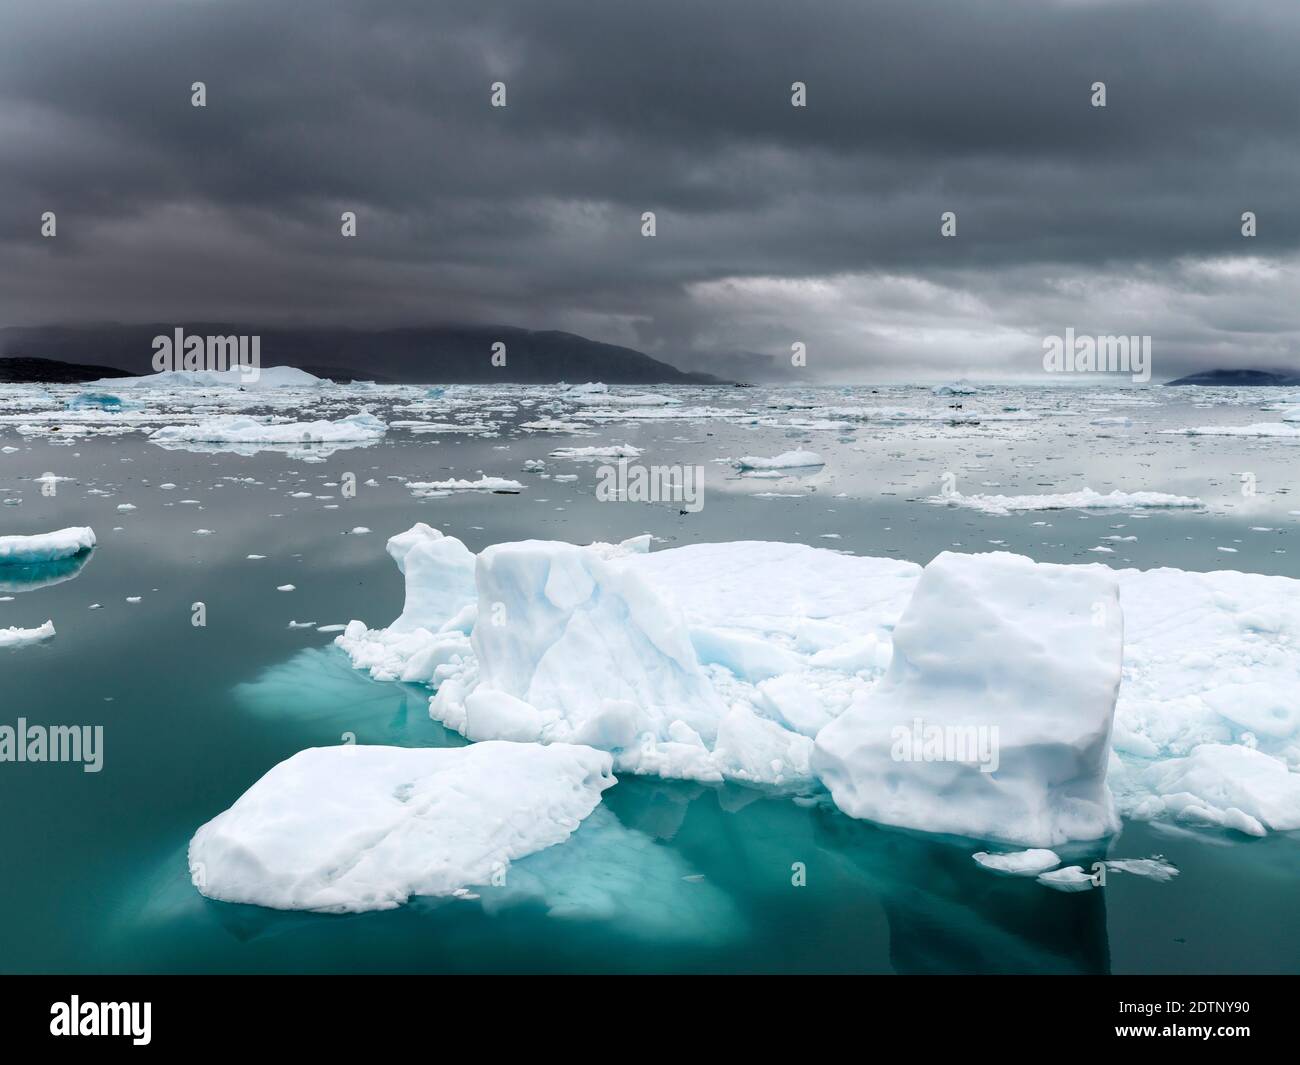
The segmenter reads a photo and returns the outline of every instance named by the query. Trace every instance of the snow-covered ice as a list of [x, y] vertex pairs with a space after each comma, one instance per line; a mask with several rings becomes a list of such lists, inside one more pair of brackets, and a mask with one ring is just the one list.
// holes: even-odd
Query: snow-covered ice
[[69, 527], [52, 532], [30, 535], [12, 535], [0, 536], [0, 564], [24, 564], [50, 562], [72, 557], [93, 548], [96, 543], [95, 533], [88, 527]]
[[460, 479], [451, 479], [429, 482], [407, 482], [407, 486], [416, 496], [431, 497], [438, 497], [460, 492], [481, 492], [514, 494], [523, 490], [525, 486], [517, 481], [499, 477], [483, 475], [476, 480]]
[[[704, 544], [650, 552], [648, 538], [587, 547], [540, 541], [496, 545], [476, 556], [457, 540], [423, 524], [389, 540], [389, 551], [405, 572], [408, 599], [401, 619], [379, 630], [353, 620], [336, 642], [374, 678], [422, 683], [433, 690], [432, 717], [474, 739], [585, 743], [611, 751], [619, 771], [705, 781], [730, 780], [806, 792], [825, 782], [851, 812], [890, 823], [1036, 847], [1105, 835], [1117, 825], [1111, 791], [1123, 814], [1266, 831], [1300, 817], [1298, 715], [1284, 698], [1300, 668], [1300, 583], [1283, 577], [1037, 564], [1012, 554], [942, 555], [926, 571], [911, 563], [768, 541]], [[892, 761], [892, 726], [914, 733], [925, 725], [998, 729], [997, 770], [986, 773], [976, 764]], [[1205, 742], [1223, 744], [1235, 752], [1222, 773], [1266, 782], [1229, 797], [1207, 772], [1179, 772], [1180, 761]], [[963, 787], [963, 802], [941, 801], [936, 787]]]
[[272, 422], [244, 415], [217, 415], [193, 425], [167, 426], [155, 430], [150, 436], [151, 442], [166, 445], [204, 444], [261, 445], [295, 445], [378, 440], [387, 430], [386, 424], [372, 414], [362, 412], [334, 421], [320, 420], [309, 422]]
[[850, 815], [906, 828], [1044, 847], [1107, 836], [1119, 823], [1105, 780], [1113, 715], [1120, 679], [1123, 631], [1116, 580], [1105, 567], [1040, 564], [1013, 554], [963, 555], [945, 552], [927, 566], [894, 633], [892, 663], [883, 681], [818, 733], [812, 764], [840, 808]]
[[53, 638], [56, 634], [52, 621], [48, 620], [37, 628], [22, 628], [14, 626], [0, 629], [0, 648], [8, 648], [41, 642]]
[[1037, 877], [1038, 882], [1046, 886], [1062, 892], [1077, 892], [1090, 890], [1098, 885], [1091, 874], [1078, 865], [1073, 865], [1059, 869], [1041, 873]]
[[1151, 491], [1098, 493], [1089, 487], [1076, 492], [1047, 494], [1003, 495], [949, 493], [931, 497], [930, 503], [971, 508], [995, 515], [1007, 515], [1015, 512], [1072, 509], [1195, 508], [1205, 506], [1198, 498]]
[[1060, 858], [1054, 851], [1047, 849], [1032, 849], [1023, 851], [997, 854], [978, 852], [972, 855], [973, 859], [983, 867], [999, 874], [1014, 876], [1035, 876], [1060, 864]]
[[741, 471], [755, 470], [759, 471], [810, 468], [824, 465], [823, 459], [816, 452], [797, 450], [784, 452], [775, 456], [768, 457], [758, 456], [743, 456], [734, 460], [733, 465]]
[[234, 367], [224, 371], [209, 370], [169, 371], [132, 377], [104, 379], [90, 383], [88, 387], [143, 389], [196, 389], [201, 388], [268, 389], [313, 387], [325, 384], [324, 380], [290, 365], [259, 368], [255, 380], [247, 370]]
[[445, 896], [505, 878], [510, 862], [566, 841], [599, 804], [602, 791], [614, 784], [609, 755], [586, 747], [489, 742], [458, 748], [408, 748], [349, 744], [304, 750], [272, 768], [227, 810], [198, 829], [189, 846], [189, 866], [194, 885], [209, 898], [281, 909], [354, 912], [395, 908], [412, 896]]

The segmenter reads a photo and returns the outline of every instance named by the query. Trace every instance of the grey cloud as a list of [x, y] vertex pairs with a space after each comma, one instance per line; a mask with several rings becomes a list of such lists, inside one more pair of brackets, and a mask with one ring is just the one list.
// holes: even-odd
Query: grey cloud
[[[1287, 360], [1300, 330], [1295, 289], [1269, 285], [1245, 312], [1198, 317], [1184, 261], [1250, 254], [1288, 263], [1300, 245], [1294, 181], [1300, 167], [1300, 7], [1290, 0], [1231, 6], [1209, 0], [1013, 0], [993, 5], [957, 0], [669, 0], [648, 5], [592, 2], [191, 2], [10, 0], [0, 17], [0, 323], [221, 317], [395, 325], [455, 318], [573, 329], [702, 369], [712, 353], [787, 350], [789, 335], [820, 337], [816, 371], [838, 377], [860, 371], [970, 369], [962, 352], [923, 348], [924, 334], [974, 324], [954, 302], [963, 292], [978, 300], [988, 335], [1046, 328], [1062, 311], [1030, 278], [1136, 278], [1186, 308], [1132, 322], [1130, 333], [1176, 327], [1181, 363], [1220, 358], [1235, 340], [1241, 359]], [[797, 299], [781, 319], [700, 299], [700, 290], [728, 278], [822, 279], [880, 302], [852, 311], [915, 332], [909, 339], [802, 317]], [[894, 276], [930, 281], [947, 294], [916, 311], [890, 285], [843, 280]], [[60, 237], [43, 241], [37, 223], [42, 210], [59, 212]], [[1238, 221], [1244, 209], [1259, 212], [1260, 236], [1243, 242]], [[338, 214], [358, 210], [362, 236], [341, 240]], [[510, 106], [489, 108], [488, 85], [506, 80]], [[941, 211], [958, 212], [959, 237], [938, 237]], [[789, 107], [791, 81], [808, 82], [809, 108]], [[190, 108], [189, 84], [206, 81], [210, 106]], [[641, 211], [658, 212], [659, 236], [639, 236]], [[1092, 81], [1107, 82], [1108, 108], [1088, 106]]]

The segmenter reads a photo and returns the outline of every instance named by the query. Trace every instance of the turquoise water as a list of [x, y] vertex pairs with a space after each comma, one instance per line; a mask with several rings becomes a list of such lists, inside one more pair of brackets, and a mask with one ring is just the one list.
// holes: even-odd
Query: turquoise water
[[[1044, 561], [1097, 561], [1098, 533], [1127, 519], [1067, 512], [999, 518], [917, 502], [944, 462], [991, 450], [1007, 492], [1035, 490], [1008, 477], [1035, 449], [1081, 469], [1091, 458], [1047, 440], [965, 445], [957, 456], [860, 440], [815, 444], [836, 460], [801, 498], [763, 498], [729, 485], [714, 488], [700, 514], [681, 515], [674, 505], [600, 505], [591, 496], [594, 467], [573, 466], [577, 483], [531, 481], [524, 495], [417, 500], [392, 476], [517, 475], [524, 459], [591, 438], [394, 435], [374, 447], [341, 451], [316, 464], [267, 453], [251, 457], [160, 451], [135, 434], [54, 445], [41, 439], [4, 458], [3, 489], [23, 503], [0, 509], [0, 534], [91, 524], [101, 544], [88, 561], [6, 576], [0, 626], [57, 623], [53, 642], [0, 653], [0, 720], [105, 726], [104, 771], [88, 775], [75, 765], [0, 764], [0, 968], [8, 972], [697, 972], [1294, 972], [1300, 969], [1300, 923], [1293, 919], [1300, 844], [1284, 835], [1255, 840], [1130, 823], [1116, 840], [1069, 855], [1076, 861], [1164, 854], [1182, 873], [1169, 884], [1114, 874], [1104, 890], [1067, 895], [979, 870], [969, 842], [930, 838], [853, 821], [823, 803], [803, 804], [749, 790], [624, 777], [569, 843], [515, 863], [508, 895], [468, 901], [418, 900], [396, 911], [339, 917], [271, 911], [204, 900], [190, 885], [184, 851], [193, 830], [228, 806], [272, 765], [304, 747], [343, 742], [443, 746], [464, 742], [428, 718], [427, 691], [368, 680], [314, 628], [289, 629], [289, 621], [389, 623], [401, 609], [402, 580], [383, 550], [385, 537], [424, 520], [462, 538], [471, 549], [534, 535], [582, 542], [652, 531], [667, 544], [761, 536], [923, 561], [956, 543], [976, 551], [995, 541]], [[1225, 564], [1216, 546], [1237, 544], [1236, 567], [1299, 576], [1282, 507], [1271, 517], [1156, 514], [1133, 523], [1142, 534], [1107, 563], [1210, 569]], [[771, 453], [798, 440], [757, 440], [745, 426], [672, 426], [610, 431], [609, 439], [656, 445], [656, 461], [705, 461], [714, 454]], [[1217, 454], [1222, 471], [1195, 470], [1186, 445], [1168, 463], [1169, 477], [1215, 477], [1230, 485], [1240, 456]], [[329, 487], [345, 470], [378, 482], [347, 501]], [[49, 470], [77, 478], [46, 498], [27, 480]], [[207, 627], [190, 625], [192, 603], [206, 604]], [[304, 489], [331, 500], [289, 498]]]

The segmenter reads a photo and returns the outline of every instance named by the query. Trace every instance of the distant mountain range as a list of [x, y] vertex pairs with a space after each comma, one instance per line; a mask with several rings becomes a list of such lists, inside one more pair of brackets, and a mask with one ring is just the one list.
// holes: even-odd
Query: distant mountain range
[[130, 377], [127, 371], [105, 366], [63, 362], [42, 358], [14, 357], [10, 358], [0, 357], [0, 383], [42, 383], [49, 384], [80, 383], [107, 378]]
[[1230, 387], [1263, 386], [1300, 386], [1300, 374], [1253, 370], [1242, 370], [1216, 369], [1189, 375], [1167, 382], [1167, 386], [1181, 386], [1188, 385]]
[[[730, 383], [707, 373], [685, 372], [636, 350], [558, 331], [536, 331], [504, 326], [436, 326], [367, 331], [327, 329], [259, 329], [244, 323], [180, 323], [187, 334], [260, 336], [262, 366], [290, 365], [329, 379], [408, 383], [540, 383], [600, 381], [613, 384], [714, 384]], [[173, 334], [178, 324], [14, 327], [0, 328], [0, 380], [10, 380], [4, 374], [24, 372], [3, 356], [19, 356], [33, 374], [42, 360], [94, 369], [96, 377], [152, 374], [153, 337]], [[492, 365], [493, 344], [505, 344], [505, 366]], [[91, 380], [95, 377], [27, 377], [38, 381]]]

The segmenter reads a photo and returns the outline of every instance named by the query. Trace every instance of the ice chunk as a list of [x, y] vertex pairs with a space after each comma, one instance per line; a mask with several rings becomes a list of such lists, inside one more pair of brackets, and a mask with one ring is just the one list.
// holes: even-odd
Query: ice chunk
[[1179, 875], [1179, 870], [1161, 857], [1157, 855], [1151, 858], [1106, 860], [1104, 864], [1108, 870], [1156, 880], [1160, 882], [1167, 882]]
[[1091, 874], [1087, 872], [1080, 866], [1075, 865], [1040, 874], [1037, 878], [1038, 882], [1059, 891], [1068, 892], [1077, 892], [1089, 890], [1098, 885]]
[[436, 632], [477, 598], [474, 580], [475, 557], [459, 539], [447, 536], [424, 523], [418, 523], [410, 529], [389, 539], [385, 547], [406, 579], [406, 599], [403, 612], [390, 628], [402, 631], [424, 628]]
[[387, 629], [369, 630], [359, 621], [352, 621], [335, 642], [351, 656], [355, 667], [367, 669], [375, 679], [425, 683], [436, 687], [438, 669], [467, 657], [470, 650], [468, 634], [474, 623], [476, 597], [474, 578], [475, 556], [458, 540], [421, 522], [388, 540], [386, 549], [406, 578], [406, 599], [402, 614]]
[[992, 854], [985, 852], [977, 852], [971, 857], [983, 867], [997, 873], [1015, 876], [1035, 876], [1060, 864], [1060, 858], [1054, 851], [1047, 849], [1032, 849], [1023, 851], [1001, 854]]
[[1122, 654], [1122, 626], [1116, 580], [1106, 567], [1039, 564], [1012, 554], [961, 555], [944, 552], [927, 566], [894, 633], [894, 658], [882, 682], [818, 734], [812, 764], [840, 808], [852, 816], [915, 829], [1043, 847], [1104, 836], [1118, 829], [1118, 819], [1105, 780]]
[[487, 492], [515, 494], [523, 490], [525, 486], [518, 481], [494, 476], [481, 475], [478, 480], [454, 479], [431, 482], [408, 482], [407, 486], [415, 495], [436, 498], [458, 492]]
[[17, 647], [50, 639], [55, 636], [55, 631], [52, 621], [48, 620], [37, 628], [28, 629], [17, 627], [0, 628], [0, 648]]
[[1130, 492], [1114, 491], [1103, 494], [1085, 486], [1081, 491], [1065, 493], [1011, 496], [978, 494], [966, 495], [956, 492], [931, 497], [930, 502], [937, 504], [965, 507], [996, 515], [1006, 515], [1015, 512], [1068, 509], [1196, 508], [1204, 505], [1200, 499], [1166, 493], [1146, 491]]
[[67, 410], [97, 410], [118, 411], [135, 408], [137, 404], [131, 403], [114, 394], [101, 392], [85, 392], [72, 397], [67, 404]]
[[824, 463], [820, 455], [809, 451], [797, 450], [782, 453], [772, 457], [744, 456], [734, 460], [733, 465], [740, 470], [769, 470], [792, 469], [823, 466]]
[[150, 441], [164, 445], [202, 444], [206, 443], [240, 445], [299, 445], [378, 440], [385, 434], [388, 425], [367, 411], [333, 421], [320, 420], [311, 422], [273, 422], [242, 415], [217, 415], [193, 425], [161, 427], [150, 434]]
[[586, 747], [489, 742], [460, 748], [408, 748], [349, 745], [304, 750], [274, 767], [223, 813], [198, 829], [189, 846], [189, 866], [195, 887], [210, 898], [282, 909], [352, 912], [395, 908], [414, 895], [444, 896], [503, 877], [510, 862], [565, 841], [600, 802], [601, 792], [614, 784], [609, 755]]
[[94, 547], [96, 543], [95, 534], [90, 527], [69, 527], [49, 533], [30, 535], [12, 535], [0, 536], [0, 565], [50, 562], [73, 557]]
[[1224, 425], [1202, 426], [1160, 430], [1161, 435], [1208, 436], [1274, 438], [1293, 438], [1300, 437], [1300, 426], [1293, 424], [1293, 419], [1287, 418], [1285, 422], [1254, 423], [1246, 425]]
[[[1300, 829], [1300, 773], [1290, 771], [1281, 761], [1244, 745], [1202, 744], [1185, 757], [1154, 763], [1142, 775], [1151, 792], [1159, 799], [1163, 812], [1173, 813], [1177, 819], [1225, 826], [1254, 835], [1264, 835], [1263, 829], [1286, 831]], [[1147, 808], [1148, 815], [1157, 812]]]
[[[433, 704], [434, 716], [469, 735], [483, 736], [492, 721], [510, 721], [511, 734], [522, 739], [525, 719], [533, 725], [529, 739], [551, 742], [586, 737], [614, 738], [618, 747], [630, 746], [633, 738], [645, 733], [651, 744], [670, 739], [670, 727], [679, 720], [712, 743], [724, 708], [698, 661], [683, 622], [643, 579], [610, 561], [623, 550], [603, 544], [584, 548], [539, 540], [492, 546], [477, 556], [478, 619], [471, 640], [478, 667], [474, 703], [457, 687], [441, 689]], [[502, 693], [531, 707], [530, 714], [489, 694]]]
[[642, 453], [640, 449], [630, 445], [620, 445], [558, 448], [550, 452], [551, 457], [573, 460], [608, 460], [627, 459], [639, 457]]

